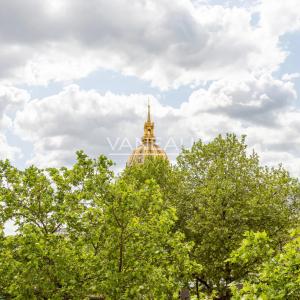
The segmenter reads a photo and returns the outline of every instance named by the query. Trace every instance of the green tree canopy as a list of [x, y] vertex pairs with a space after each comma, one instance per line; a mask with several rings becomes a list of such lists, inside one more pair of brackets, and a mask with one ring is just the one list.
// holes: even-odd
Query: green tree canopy
[[192, 257], [199, 263], [203, 265], [203, 269], [195, 275], [204, 290], [209, 293], [214, 290], [218, 290], [218, 297], [226, 299], [230, 297], [230, 291], [229, 286], [232, 281], [236, 280], [246, 272], [241, 266], [233, 265], [228, 260], [231, 252], [238, 247], [245, 232], [250, 230], [257, 231], [266, 231], [277, 244], [282, 244], [286, 237], [288, 230], [298, 222], [298, 204], [299, 186], [298, 181], [290, 177], [288, 173], [282, 167], [270, 168], [260, 166], [258, 156], [254, 152], [248, 156], [244, 136], [239, 140], [235, 135], [230, 134], [225, 137], [219, 136], [205, 145], [201, 140], [194, 144], [190, 150], [184, 149], [178, 158], [178, 170], [181, 174], [180, 197], [177, 197], [177, 209], [182, 231], [186, 234], [187, 240], [195, 242]]
[[265, 232], [256, 232], [258, 233], [249, 232], [245, 234], [245, 238], [242, 242], [240, 247], [231, 254], [230, 261], [235, 264], [239, 264], [247, 267], [251, 261], [256, 266], [242, 281], [232, 283], [233, 299], [279, 299], [286, 300], [284, 299], [296, 300], [300, 298], [300, 241], [299, 230], [293, 230], [289, 238], [282, 249], [273, 248], [272, 241]]
[[189, 280], [188, 275], [193, 272], [193, 268], [200, 268], [190, 262], [188, 254], [193, 244], [185, 242], [183, 234], [173, 229], [176, 219], [176, 210], [171, 206], [165, 207], [159, 186], [152, 180], [146, 180], [142, 185], [133, 179], [130, 184], [121, 179], [116, 180], [110, 170], [111, 162], [102, 156], [95, 160], [91, 159], [82, 152], [78, 152], [76, 164], [70, 169], [64, 168], [39, 169], [33, 166], [21, 171], [13, 167], [6, 161], [0, 163], [1, 185], [1, 216], [3, 220], [13, 219], [18, 228], [17, 235], [5, 237], [1, 234], [0, 271], [0, 294], [19, 299], [83, 299], [90, 295], [102, 296], [106, 299], [136, 299], [140, 297], [150, 299], [176, 299], [179, 291]]
[[[117, 177], [111, 170], [112, 162], [103, 156], [92, 159], [82, 152], [77, 152], [77, 162], [71, 167], [40, 169], [34, 166], [19, 171], [7, 161], [0, 161], [0, 294], [7, 298], [26, 299], [84, 299], [92, 295], [108, 299], [178, 299], [178, 293], [187, 286], [194, 297], [209, 297], [217, 299], [253, 295], [257, 283], [262, 283], [264, 269], [273, 257], [279, 258], [280, 249], [284, 248], [283, 256], [288, 253], [289, 230], [299, 226], [299, 182], [281, 167], [269, 168], [261, 166], [257, 154], [248, 153], [244, 137], [238, 139], [233, 133], [224, 137], [219, 136], [209, 143], [196, 142], [191, 149], [183, 149], [175, 166], [160, 158], [146, 159], [144, 164], [137, 164], [126, 169]], [[3, 224], [11, 219], [17, 227], [16, 235], [6, 237], [3, 233]], [[280, 275], [288, 286], [290, 276], [294, 276], [292, 266], [298, 262], [296, 258]], [[241, 244], [246, 231], [247, 239]], [[260, 232], [253, 237], [251, 232]], [[267, 279], [276, 281], [275, 276]]]

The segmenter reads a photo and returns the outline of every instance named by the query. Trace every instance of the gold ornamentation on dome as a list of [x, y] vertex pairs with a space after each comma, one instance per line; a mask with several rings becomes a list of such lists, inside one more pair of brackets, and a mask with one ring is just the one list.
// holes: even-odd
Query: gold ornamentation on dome
[[155, 142], [156, 141], [154, 133], [154, 122], [151, 121], [150, 107], [149, 100], [148, 102], [148, 109], [147, 120], [144, 124], [144, 134], [141, 140], [142, 140], [142, 144], [136, 148], [133, 152], [129, 157], [127, 162], [127, 166], [130, 166], [134, 164], [139, 163], [139, 164], [144, 163], [146, 157], [161, 157], [165, 159], [168, 159], [166, 154], [164, 150], [158, 146]]

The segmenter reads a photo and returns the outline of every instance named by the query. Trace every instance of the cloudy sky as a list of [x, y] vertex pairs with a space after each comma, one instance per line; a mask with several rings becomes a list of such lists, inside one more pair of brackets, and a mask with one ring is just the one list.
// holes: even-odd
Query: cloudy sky
[[9, 158], [16, 166], [23, 168], [31, 164], [36, 164], [42, 167], [49, 166], [70, 165], [74, 160], [76, 150], [81, 149], [93, 156], [103, 153], [116, 161], [118, 168], [123, 167], [128, 155], [142, 134], [146, 111], [146, 102], [150, 99], [159, 144], [172, 156], [182, 144], [189, 147], [193, 140], [200, 138], [207, 142], [220, 133], [233, 132], [247, 135], [247, 143], [258, 152], [264, 164], [275, 165], [281, 162], [296, 176], [300, 175], [300, 0], [294, 0], [123, 0], [0, 0], [0, 159]]

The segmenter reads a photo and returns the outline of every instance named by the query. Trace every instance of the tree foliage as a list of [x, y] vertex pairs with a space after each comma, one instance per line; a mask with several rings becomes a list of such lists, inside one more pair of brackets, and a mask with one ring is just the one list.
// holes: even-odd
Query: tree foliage
[[217, 289], [218, 297], [226, 299], [230, 297], [230, 283], [245, 275], [246, 271], [243, 266], [233, 265], [227, 260], [231, 252], [238, 247], [245, 232], [250, 230], [257, 231], [266, 231], [278, 245], [283, 242], [289, 229], [298, 222], [298, 202], [299, 186], [297, 181], [289, 176], [288, 172], [281, 167], [275, 168], [260, 167], [258, 156], [254, 152], [248, 156], [244, 137], [239, 140], [235, 135], [231, 134], [224, 138], [220, 136], [206, 145], [202, 141], [196, 142], [190, 150], [186, 149], [178, 156], [178, 170], [180, 171], [183, 190], [181, 190], [177, 208], [180, 212], [181, 226], [188, 240], [195, 242], [192, 257], [199, 263], [203, 265], [203, 269], [194, 275], [205, 290], [210, 293]]
[[255, 270], [247, 275], [244, 279], [239, 282], [232, 283], [233, 299], [281, 299], [286, 299], [295, 300], [300, 298], [300, 241], [299, 230], [293, 230], [290, 237], [281, 250], [272, 247], [272, 242], [265, 232], [259, 232], [255, 233], [251, 232], [247, 233], [240, 247], [232, 253], [230, 261], [236, 264], [246, 265], [255, 260]]
[[0, 272], [0, 293], [18, 299], [83, 299], [90, 295], [102, 296], [106, 299], [132, 299], [141, 297], [149, 299], [169, 299], [174, 297], [187, 280], [188, 271], [194, 266], [189, 261], [188, 252], [192, 244], [183, 242], [183, 234], [171, 230], [176, 220], [175, 208], [162, 209], [163, 202], [158, 185], [152, 179], [137, 187], [135, 182], [128, 184], [121, 180], [112, 181], [112, 174], [109, 168], [112, 163], [102, 156], [95, 160], [90, 159], [83, 153], [79, 151], [76, 164], [70, 169], [65, 168], [57, 169], [53, 168], [44, 170], [32, 167], [20, 172], [6, 161], [1, 163], [1, 199], [3, 220], [13, 218], [18, 228], [18, 232], [15, 236], [1, 237]]
[[[77, 162], [71, 167], [40, 169], [34, 166], [19, 171], [7, 161], [0, 161], [0, 294], [8, 299], [87, 299], [92, 296], [108, 299], [176, 299], [183, 288], [188, 288], [192, 296], [222, 299], [257, 296], [259, 291], [268, 295], [263, 282], [277, 281], [276, 277], [263, 277], [275, 256], [278, 263], [281, 255], [291, 256], [292, 263], [287, 265], [287, 258], [281, 263], [288, 268], [278, 272], [278, 282], [295, 282], [289, 278], [296, 273], [297, 258], [293, 259], [291, 249], [297, 239], [289, 240], [289, 230], [299, 225], [299, 183], [280, 166], [276, 168], [261, 167], [257, 154], [248, 154], [244, 136], [240, 139], [231, 134], [224, 137], [220, 136], [208, 143], [196, 142], [191, 149], [183, 149], [175, 166], [165, 160], [157, 158], [146, 159], [144, 164], [126, 168], [118, 177], [111, 172], [112, 162], [103, 156], [92, 159], [82, 152], [77, 152]], [[2, 232], [7, 219], [13, 221], [18, 229], [15, 235], [7, 236]]]

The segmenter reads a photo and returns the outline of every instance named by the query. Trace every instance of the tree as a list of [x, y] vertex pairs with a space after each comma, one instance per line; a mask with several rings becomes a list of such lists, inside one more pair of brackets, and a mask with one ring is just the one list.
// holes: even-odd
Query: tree
[[229, 260], [233, 263], [248, 266], [250, 261], [255, 262], [255, 267], [250, 274], [249, 272], [247, 277], [240, 281], [232, 283], [233, 299], [283, 299], [295, 300], [300, 298], [300, 255], [299, 251], [300, 245], [300, 241], [299, 230], [293, 230], [289, 239], [283, 247], [283, 249], [273, 248], [272, 241], [265, 232], [247, 232], [239, 248], [232, 253]]
[[208, 144], [204, 144], [201, 140], [194, 144], [190, 150], [184, 149], [178, 158], [178, 170], [181, 174], [182, 185], [180, 191], [180, 197], [174, 197], [181, 200], [177, 202], [177, 209], [181, 228], [188, 240], [194, 242], [192, 257], [204, 268], [194, 275], [204, 291], [211, 293], [216, 289], [219, 299], [229, 299], [231, 294], [230, 283], [244, 276], [246, 270], [237, 265], [233, 265], [227, 260], [231, 252], [239, 246], [244, 232], [251, 230], [256, 231], [266, 231], [278, 246], [284, 242], [289, 229], [298, 222], [298, 204], [299, 186], [298, 181], [290, 177], [288, 173], [282, 167], [274, 168], [260, 167], [257, 154], [247, 155], [245, 137], [239, 139], [231, 133], [225, 137], [219, 136]]
[[179, 289], [187, 282], [187, 277], [193, 266], [189, 261], [188, 253], [191, 247], [190, 243], [184, 243], [182, 233], [172, 231], [176, 218], [175, 210], [171, 207], [163, 209], [163, 201], [158, 187], [154, 181], [148, 181], [139, 189], [135, 189], [134, 182], [129, 184], [120, 179], [112, 188], [112, 196], [106, 200], [104, 207], [106, 211], [104, 223], [107, 227], [107, 240], [104, 244], [104, 248], [108, 253], [105, 265], [105, 273], [110, 275], [104, 283], [103, 290], [114, 299], [138, 299], [142, 296], [148, 299], [176, 299]]
[[77, 161], [72, 168], [59, 168], [39, 169], [33, 166], [21, 171], [11, 166], [8, 161], [0, 162], [1, 186], [1, 208], [3, 221], [13, 219], [19, 230], [15, 236], [0, 237], [0, 294], [19, 299], [83, 299], [90, 295], [102, 296], [106, 299], [176, 299], [178, 291], [188, 280], [188, 276], [197, 266], [190, 263], [188, 254], [193, 243], [185, 243], [183, 234], [173, 229], [177, 218], [175, 208], [164, 203], [159, 186], [152, 179], [141, 183], [133, 180], [129, 183], [121, 179], [116, 180], [110, 170], [111, 162], [101, 155], [98, 159], [91, 159], [82, 152], [77, 152]]
[[135, 164], [131, 166], [124, 169], [121, 174], [120, 178], [128, 183], [134, 181], [137, 186], [142, 186], [148, 180], [154, 180], [159, 187], [161, 194], [163, 198], [164, 202], [169, 203], [178, 192], [179, 179], [177, 175], [173, 166], [165, 158], [152, 156], [146, 158], [143, 164]]
[[1, 198], [2, 216], [4, 220], [13, 219], [18, 229], [18, 235], [4, 238], [1, 243], [0, 266], [0, 286], [2, 290], [0, 293], [9, 295], [18, 299], [82, 299], [89, 292], [89, 286], [84, 284], [88, 281], [90, 271], [87, 267], [90, 256], [89, 245], [84, 245], [82, 240], [75, 240], [67, 233], [76, 226], [86, 208], [85, 200], [90, 196], [91, 186], [95, 187], [93, 191], [93, 197], [102, 197], [110, 182], [112, 174], [109, 170], [111, 162], [101, 155], [97, 160], [90, 159], [82, 152], [77, 153], [77, 162], [72, 169], [63, 168], [59, 169], [54, 168], [43, 170], [32, 166], [25, 170], [21, 171], [11, 166], [8, 161], [0, 162], [1, 186]]
[[[0, 231], [0, 294], [18, 299], [83, 299], [92, 295], [108, 299], [178, 299], [178, 291], [187, 286], [199, 298], [200, 294], [221, 299], [229, 299], [232, 295], [231, 285], [254, 286], [258, 281], [252, 281], [251, 273], [261, 279], [262, 266], [271, 261], [264, 259], [276, 255], [287, 243], [290, 228], [298, 226], [299, 210], [299, 183], [280, 166], [276, 168], [261, 167], [255, 152], [248, 156], [244, 137], [239, 140], [235, 135], [220, 136], [206, 145], [200, 140], [189, 150], [184, 149], [178, 158], [178, 166], [173, 166], [163, 159], [147, 159], [143, 165], [135, 165], [124, 170], [118, 178], [110, 170], [112, 162], [103, 156], [93, 160], [82, 152], [77, 152], [77, 162], [70, 168], [56, 168], [42, 169], [32, 166], [24, 170], [17, 170], [7, 161], [0, 161], [0, 230], [7, 219], [13, 219], [18, 228], [17, 235], [7, 237]], [[251, 241], [258, 246], [259, 251], [244, 244], [246, 263], [240, 261], [241, 256], [233, 251], [239, 248], [245, 232], [263, 232]], [[289, 270], [285, 281], [288, 286]], [[240, 295], [233, 288], [234, 295]], [[263, 245], [266, 237], [269, 241]]]

